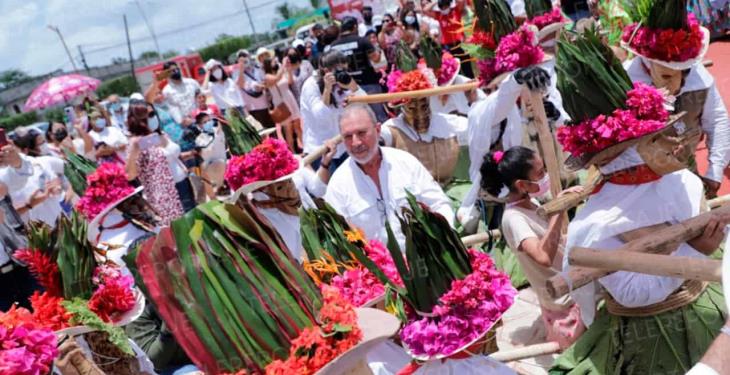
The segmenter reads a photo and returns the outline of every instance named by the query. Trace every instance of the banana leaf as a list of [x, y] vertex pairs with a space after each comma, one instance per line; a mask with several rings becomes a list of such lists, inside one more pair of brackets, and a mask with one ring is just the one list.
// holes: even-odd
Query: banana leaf
[[86, 176], [94, 171], [97, 167], [96, 163], [82, 156], [64, 149], [66, 157], [66, 162], [64, 165], [64, 174], [68, 180], [74, 192], [79, 196], [83, 196], [84, 193], [87, 186]]
[[632, 20], [652, 29], [671, 29], [678, 30], [687, 28], [687, 5], [686, 0], [623, 0], [622, 3], [624, 8]]
[[563, 99], [563, 106], [575, 123], [594, 118], [600, 115], [607, 115], [619, 108], [624, 108], [628, 90], [633, 87], [630, 78], [610, 48], [602, 43], [601, 37], [595, 29], [587, 29], [581, 34], [570, 32], [562, 33], [559, 40], [556, 57], [557, 87]]
[[86, 222], [79, 214], [74, 211], [70, 218], [61, 217], [57, 223], [58, 237], [57, 243], [58, 251], [57, 262], [62, 281], [64, 298], [68, 300], [78, 297], [84, 299], [90, 298], [92, 291], [92, 278], [96, 263], [94, 257], [94, 249], [87, 239], [87, 229]]
[[230, 108], [226, 111], [227, 125], [222, 125], [226, 140], [227, 145], [232, 155], [242, 155], [249, 152], [252, 148], [263, 142], [258, 132], [244, 117], [236, 108]]
[[416, 69], [417, 67], [418, 60], [407, 45], [401, 39], [396, 46], [396, 68], [404, 73], [412, 71]]
[[552, 2], [549, 0], [525, 0], [525, 8], [526, 14], [528, 19], [531, 19], [535, 17], [543, 14], [552, 10]]
[[56, 244], [58, 236], [56, 231], [55, 231], [45, 223], [40, 221], [30, 221], [27, 227], [28, 248], [38, 250], [51, 257], [51, 259], [56, 259], [57, 253]]
[[474, 0], [474, 6], [477, 19], [476, 25], [481, 31], [493, 34], [495, 42], [499, 43], [501, 38], [517, 30], [517, 23], [512, 14], [509, 6], [505, 0]]
[[287, 356], [291, 340], [297, 337], [303, 329], [315, 324], [316, 313], [321, 305], [320, 293], [303, 270], [290, 255], [278, 233], [257, 212], [247, 201], [234, 206], [212, 201], [198, 207], [172, 223], [170, 230], [164, 230], [155, 242], [148, 241], [139, 250], [136, 261], [138, 271], [151, 299], [180, 344], [196, 365], [207, 373], [234, 372], [243, 369], [259, 374], [273, 359], [282, 359]]
[[442, 61], [441, 57], [443, 53], [442, 48], [439, 42], [438, 42], [430, 36], [425, 36], [420, 39], [420, 51], [428, 67], [434, 71], [438, 71], [441, 67]]

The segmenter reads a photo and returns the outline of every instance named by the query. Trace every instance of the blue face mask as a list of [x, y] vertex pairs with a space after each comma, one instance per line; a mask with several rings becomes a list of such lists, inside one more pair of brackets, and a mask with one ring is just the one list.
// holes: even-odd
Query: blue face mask
[[151, 118], [148, 118], [147, 122], [147, 126], [150, 131], [153, 132], [157, 131], [159, 127], [159, 121], [156, 115]]
[[106, 120], [102, 118], [99, 118], [95, 120], [94, 126], [96, 130], [103, 130], [106, 126]]
[[212, 120], [210, 120], [203, 124], [203, 130], [208, 133], [212, 133], [213, 132], [215, 127], [215, 122]]

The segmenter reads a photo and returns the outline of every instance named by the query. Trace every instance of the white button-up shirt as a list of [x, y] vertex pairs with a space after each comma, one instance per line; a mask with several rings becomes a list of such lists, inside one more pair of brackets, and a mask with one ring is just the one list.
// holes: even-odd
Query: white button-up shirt
[[[707, 136], [706, 142], [708, 149], [708, 167], [705, 177], [716, 182], [722, 182], [724, 170], [730, 161], [730, 123], [727, 110], [716, 86], [714, 79], [707, 69], [702, 64], [697, 64], [691, 68], [678, 95], [688, 92], [707, 89], [708, 93], [703, 108], [701, 119], [701, 128]], [[623, 63], [631, 80], [653, 85], [651, 77], [642, 66], [642, 59], [636, 58]]]
[[210, 94], [213, 98], [216, 105], [222, 109], [227, 109], [231, 107], [244, 107], [244, 100], [240, 89], [236, 83], [230, 77], [224, 81], [214, 82], [209, 82], [207, 87], [202, 91], [206, 94]]
[[406, 191], [412, 193], [418, 201], [428, 206], [433, 211], [442, 215], [452, 225], [454, 216], [449, 199], [425, 167], [412, 155], [404, 151], [387, 147], [380, 147], [382, 162], [378, 172], [382, 194], [382, 197], [373, 180], [365, 174], [354, 159], [350, 158], [336, 170], [330, 180], [324, 199], [354, 226], [362, 230], [368, 239], [376, 239], [387, 244], [386, 220], [389, 222], [402, 251], [405, 251], [405, 237], [401, 230], [397, 214], [401, 214], [401, 207], [408, 207]]
[[182, 119], [190, 114], [196, 107], [195, 96], [195, 91], [200, 90], [200, 86], [196, 80], [184, 77], [183, 76], [181, 84], [177, 84], [169, 80], [167, 85], [163, 89], [162, 93], [169, 107], [169, 113], [177, 123], [182, 123]]
[[[324, 144], [328, 140], [339, 134], [338, 118], [340, 114], [344, 109], [344, 103], [336, 107], [333, 105], [326, 105], [323, 100], [317, 81], [318, 74], [316, 73], [304, 82], [302, 89], [300, 100], [300, 113], [303, 123], [303, 135], [304, 153], [311, 153]], [[335, 157], [337, 158], [344, 154], [345, 150], [344, 145], [340, 144]], [[366, 95], [366, 93], [360, 88], [354, 95]]]
[[[20, 188], [16, 190], [10, 190], [10, 195], [13, 202], [16, 207], [28, 204], [33, 194], [39, 190], [45, 189], [45, 184], [60, 177], [63, 173], [64, 161], [59, 158], [50, 156], [28, 157], [32, 168], [32, 174], [27, 179], [25, 184]], [[62, 214], [62, 208], [60, 204], [64, 196], [62, 192], [60, 194], [49, 197], [25, 213], [21, 215], [24, 222], [35, 221], [41, 221], [53, 228], [57, 218]]]

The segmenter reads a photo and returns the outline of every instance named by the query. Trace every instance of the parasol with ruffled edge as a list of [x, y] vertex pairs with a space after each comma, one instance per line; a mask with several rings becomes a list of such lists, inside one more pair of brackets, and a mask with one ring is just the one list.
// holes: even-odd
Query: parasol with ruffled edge
[[32, 91], [24, 106], [25, 111], [48, 108], [58, 104], [66, 103], [75, 98], [92, 92], [98, 88], [101, 82], [97, 79], [77, 74], [63, 75], [65, 76], [54, 77], [45, 82]]

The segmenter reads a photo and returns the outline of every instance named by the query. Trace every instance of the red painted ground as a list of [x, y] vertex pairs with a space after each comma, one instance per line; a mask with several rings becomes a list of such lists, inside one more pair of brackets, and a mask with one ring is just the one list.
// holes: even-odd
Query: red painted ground
[[[709, 48], [706, 59], [712, 60], [714, 65], [708, 69], [713, 75], [720, 93], [724, 100], [726, 107], [730, 108], [730, 41], [725, 40], [712, 43]], [[696, 156], [699, 170], [703, 175], [707, 167], [707, 149], [703, 143], [698, 149]], [[723, 195], [730, 194], [730, 169], [726, 169], [724, 178], [718, 195]]]

